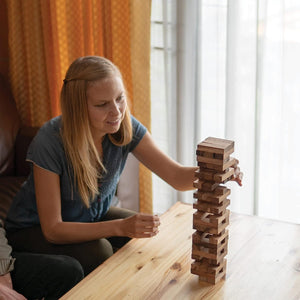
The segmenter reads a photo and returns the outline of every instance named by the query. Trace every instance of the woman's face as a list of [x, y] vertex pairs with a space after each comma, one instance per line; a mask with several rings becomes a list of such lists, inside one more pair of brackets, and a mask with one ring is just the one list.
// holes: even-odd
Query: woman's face
[[108, 133], [112, 134], [117, 132], [124, 117], [126, 106], [127, 104], [125, 94], [125, 90], [122, 79], [118, 76], [115, 76], [96, 81], [87, 87], [87, 104], [90, 123], [93, 137], [97, 139], [102, 138]]

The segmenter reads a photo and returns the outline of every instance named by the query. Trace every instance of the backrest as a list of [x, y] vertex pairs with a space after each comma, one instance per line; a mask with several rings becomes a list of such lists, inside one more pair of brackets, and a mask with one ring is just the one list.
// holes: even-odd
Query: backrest
[[39, 127], [21, 127], [19, 131], [16, 139], [15, 148], [16, 155], [15, 156], [15, 175], [18, 176], [26, 176], [29, 174], [30, 170], [30, 163], [26, 160], [27, 150], [32, 140], [36, 134], [39, 129]]
[[6, 176], [0, 176], [0, 220], [5, 221], [7, 213], [14, 197], [19, 190], [26, 177]]
[[15, 145], [16, 137], [20, 128], [20, 120], [16, 106], [13, 97], [7, 84], [4, 79], [4, 78], [0, 73], [0, 176], [7, 176], [14, 175], [15, 171], [15, 165], [14, 161], [15, 157]]

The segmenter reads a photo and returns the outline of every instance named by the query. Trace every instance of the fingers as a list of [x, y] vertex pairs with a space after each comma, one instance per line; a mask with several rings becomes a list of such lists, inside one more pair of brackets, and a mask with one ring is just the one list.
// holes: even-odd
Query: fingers
[[157, 234], [159, 231], [158, 226], [159, 228], [160, 222], [159, 218], [160, 217], [147, 214], [138, 214], [128, 219], [130, 229], [128, 235], [129, 237], [140, 238], [151, 237]]
[[156, 235], [157, 233], [148, 232], [145, 232], [141, 233], [136, 233], [133, 235], [128, 237], [135, 238], [150, 238]]
[[241, 172], [237, 175], [236, 180], [236, 181], [241, 187], [242, 185], [243, 173]]
[[158, 228], [160, 224], [160, 220], [159, 220], [158, 216], [154, 216], [150, 215], [139, 214], [137, 217], [137, 231], [141, 233], [143, 233], [147, 236], [152, 236], [157, 234], [158, 232]]
[[240, 173], [238, 176], [233, 178], [233, 181], [235, 181], [240, 185], [238, 186], [242, 186], [242, 179], [243, 175], [242, 177], [243, 173]]
[[233, 166], [235, 169], [238, 165], [239, 163], [239, 160], [235, 158], [234, 157], [235, 161], [235, 164]]
[[239, 160], [237, 159], [235, 159], [235, 164], [233, 165], [234, 169], [234, 175], [232, 180], [237, 182], [240, 185], [238, 186], [242, 186], [243, 173], [240, 171], [240, 167], [238, 166], [239, 162]]
[[237, 176], [240, 172], [240, 167], [236, 166], [234, 169], [234, 175], [236, 175]]
[[146, 217], [142, 215], [140, 221], [141, 224], [147, 228], [156, 227], [158, 227], [160, 225], [160, 221], [158, 217], [159, 216], [146, 216]]
[[145, 227], [143, 228], [137, 228], [135, 235], [135, 237], [140, 238], [152, 237], [158, 234], [159, 230], [158, 227]]

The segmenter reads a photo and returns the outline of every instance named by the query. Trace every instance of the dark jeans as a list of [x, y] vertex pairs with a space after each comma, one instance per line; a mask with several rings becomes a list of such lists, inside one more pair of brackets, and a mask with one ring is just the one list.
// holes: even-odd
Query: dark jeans
[[[128, 237], [118, 237], [104, 238], [97, 240], [81, 243], [60, 245], [49, 243], [44, 237], [40, 226], [36, 226], [34, 227], [27, 228], [13, 232], [7, 232], [7, 236], [10, 244], [15, 251], [22, 252], [28, 252], [50, 254], [66, 255], [75, 258], [81, 265], [84, 271], [85, 276], [95, 269], [115, 252], [130, 240]], [[102, 221], [106, 221], [115, 219], [126, 218], [135, 214], [135, 212], [126, 209], [111, 207], [108, 212], [104, 217]]]
[[13, 252], [12, 255], [16, 260], [14, 269], [11, 273], [13, 288], [19, 293], [23, 295], [28, 299], [42, 299], [43, 297], [48, 300], [58, 299], [62, 296], [80, 281], [84, 276], [82, 267], [76, 259], [67, 256], [59, 255], [52, 255], [17, 252]]

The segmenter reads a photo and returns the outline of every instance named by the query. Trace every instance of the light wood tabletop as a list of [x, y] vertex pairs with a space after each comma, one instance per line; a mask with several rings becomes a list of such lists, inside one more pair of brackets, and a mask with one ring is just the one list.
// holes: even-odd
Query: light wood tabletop
[[234, 213], [230, 214], [229, 237], [226, 279], [221, 281], [214, 285], [199, 281], [197, 275], [191, 274], [190, 269], [192, 261], [191, 257], [192, 239], [192, 216], [195, 211], [191, 205], [183, 204], [178, 202], [161, 216], [161, 222], [160, 231], [157, 236], [147, 239], [133, 239], [84, 279], [60, 299], [119, 299], [189, 299], [270, 300], [300, 300], [300, 225], [282, 222]]

